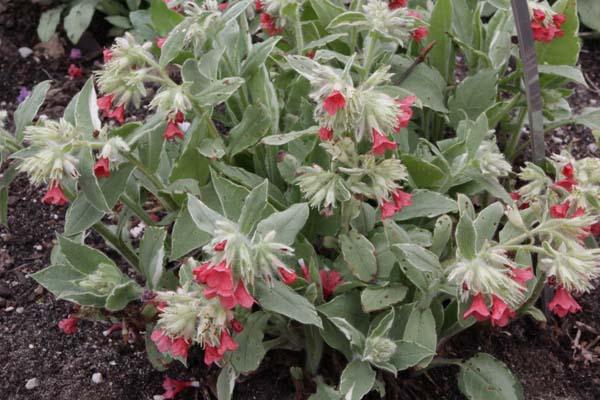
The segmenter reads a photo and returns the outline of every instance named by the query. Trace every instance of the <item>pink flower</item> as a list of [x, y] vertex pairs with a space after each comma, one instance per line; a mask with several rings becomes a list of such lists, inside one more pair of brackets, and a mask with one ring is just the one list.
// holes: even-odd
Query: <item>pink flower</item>
[[70, 335], [75, 333], [77, 329], [77, 323], [78, 319], [73, 317], [69, 317], [71, 318], [62, 319], [58, 324], [59, 329], [60, 329], [66, 334]]
[[169, 121], [167, 125], [167, 127], [163, 134], [163, 138], [166, 140], [175, 140], [175, 138], [179, 138], [183, 140], [185, 137], [183, 133], [181, 131], [178, 126], [176, 122]]
[[405, 207], [412, 206], [413, 202], [412, 201], [412, 196], [414, 195], [405, 192], [400, 189], [396, 189], [393, 193], [392, 196], [394, 200], [396, 208], [397, 213], [398, 212], [402, 211], [403, 207]]
[[221, 252], [225, 250], [227, 244], [227, 240], [223, 240], [223, 241], [219, 243], [214, 246], [214, 251]]
[[549, 309], [561, 318], [565, 316], [569, 313], [573, 313], [574, 314], [582, 310], [581, 306], [576, 302], [568, 291], [561, 285], [559, 285], [556, 290], [554, 297], [549, 304]]
[[533, 270], [532, 265], [524, 269], [516, 268], [511, 268], [512, 279], [516, 282], [520, 284], [525, 291], [526, 287], [526, 282], [534, 278], [534, 275], [532, 271]]
[[156, 37], [156, 43], [158, 48], [161, 49], [162, 49], [163, 46], [167, 39], [166, 37], [164, 38]]
[[206, 365], [210, 365], [214, 362], [219, 362], [227, 351], [232, 351], [237, 349], [238, 345], [231, 336], [227, 330], [223, 330], [221, 334], [220, 342], [218, 347], [206, 345], [205, 350], [205, 354], [204, 361]]
[[570, 206], [570, 201], [566, 200], [563, 204], [555, 205], [550, 207], [550, 213], [553, 218], [566, 218], [566, 216], [569, 210]]
[[249, 294], [243, 282], [239, 281], [237, 286], [235, 290], [232, 294], [228, 295], [221, 295], [220, 298], [221, 304], [224, 308], [229, 309], [233, 309], [237, 304], [245, 308], [251, 308], [255, 301], [253, 297]]
[[226, 2], [218, 5], [218, 9], [221, 11], [225, 11], [228, 7], [228, 3]]
[[561, 172], [567, 179], [574, 179], [574, 168], [572, 164], [573, 163], [568, 163], [568, 164], [564, 166]]
[[70, 59], [75, 60], [81, 59], [82, 55], [81, 50], [78, 48], [72, 48], [70, 52]]
[[187, 359], [188, 354], [188, 350], [190, 346], [190, 344], [187, 339], [183, 337], [179, 337], [175, 339], [174, 339], [172, 343], [170, 348], [171, 354], [175, 357], [180, 357], [184, 359]]
[[555, 14], [553, 17], [553, 22], [557, 29], [561, 29], [562, 26], [566, 20], [566, 16], [563, 14]]
[[567, 178], [556, 182], [553, 186], [557, 186], [561, 187], [570, 193], [575, 185], [576, 186], [577, 186], [577, 182], [573, 179], [571, 179]]
[[68, 203], [69, 201], [64, 194], [62, 190], [61, 186], [57, 181], [53, 181], [50, 186], [48, 190], [41, 200], [44, 203], [56, 205], [63, 205]]
[[[273, 36], [275, 36], [281, 33], [282, 33], [282, 29], [278, 27], [277, 26], [274, 18], [270, 15], [266, 13], [262, 13], [260, 18], [261, 20], [261, 28], [267, 31], [268, 35]], [[257, 5], [258, 7], [258, 2]], [[261, 7], [262, 9], [262, 4]]]
[[384, 135], [380, 133], [377, 129], [373, 128], [372, 130], [373, 134], [373, 142], [372, 153], [375, 155], [384, 155], [387, 150], [395, 150], [397, 147], [397, 143], [391, 141]]
[[124, 122], [125, 105], [121, 104], [108, 114], [107, 116], [116, 120], [121, 124], [125, 123]]
[[540, 9], [534, 9], [533, 12], [534, 20], [540, 23], [542, 23], [545, 21], [546, 17], [546, 15], [544, 11]]
[[335, 115], [339, 109], [346, 107], [346, 99], [340, 91], [333, 91], [324, 101], [323, 105], [323, 109], [331, 116]]
[[105, 63], [109, 62], [112, 58], [112, 50], [108, 49], [104, 48], [106, 49], [103, 49], [103, 62]]
[[173, 341], [164, 331], [160, 329], [155, 329], [151, 335], [151, 339], [155, 344], [159, 352], [163, 353], [168, 352], [171, 348]]
[[173, 399], [177, 394], [183, 390], [188, 387], [195, 387], [198, 383], [191, 381], [181, 381], [173, 379], [167, 376], [164, 380], [162, 386], [165, 391], [165, 393], [161, 396], [166, 399]]
[[256, 0], [256, 2], [255, 7], [256, 11], [262, 11], [263, 7], [262, 2], [262, 0]]
[[395, 214], [397, 210], [396, 206], [392, 203], [384, 199], [381, 202], [381, 207], [380, 205], [381, 210], [382, 220], [393, 217]]
[[408, 0], [391, 0], [389, 3], [388, 7], [392, 10], [400, 8], [405, 7], [407, 6]]
[[591, 233], [595, 236], [600, 236], [600, 221], [595, 223], [590, 227], [590, 229]]
[[325, 127], [321, 127], [318, 133], [319, 138], [324, 141], [328, 141], [332, 139], [333, 137], [333, 130], [329, 129]]
[[102, 111], [104, 117], [108, 117], [110, 113], [112, 106], [114, 96], [112, 95], [107, 95], [97, 99], [97, 105], [99, 109], [99, 111]]
[[243, 326], [237, 319], [232, 319], [231, 321], [231, 325], [235, 333], [240, 333], [242, 332], [244, 327]]
[[335, 290], [337, 286], [344, 282], [339, 272], [334, 270], [329, 271], [323, 270], [319, 271], [323, 291], [323, 295], [325, 299], [329, 299], [333, 295]]
[[492, 294], [493, 301], [491, 319], [492, 326], [496, 326], [503, 327], [507, 325], [510, 318], [515, 318], [515, 311], [510, 308], [502, 299]]
[[393, 129], [398, 133], [403, 128], [408, 126], [413, 115], [412, 107], [416, 99], [414, 96], [408, 96], [408, 97], [401, 99], [396, 100], [400, 109], [400, 111], [397, 117], [397, 126]]
[[470, 308], [464, 313], [463, 318], [465, 320], [472, 316], [478, 321], [483, 321], [489, 318], [490, 314], [486, 304], [481, 293], [480, 293], [473, 298]]
[[420, 42], [421, 40], [429, 35], [429, 32], [427, 28], [423, 26], [421, 26], [411, 31], [411, 34], [413, 38], [416, 42]]
[[101, 157], [95, 164], [93, 168], [94, 174], [97, 178], [101, 178], [104, 177], [109, 178], [110, 176], [109, 160], [107, 158]]
[[232, 309], [238, 304], [246, 308], [251, 308], [255, 301], [247, 291], [242, 281], [239, 281], [234, 290], [233, 278], [231, 269], [227, 266], [225, 261], [223, 261], [215, 267], [209, 262], [205, 263], [195, 268], [193, 271], [197, 281], [206, 285], [204, 292], [204, 296], [209, 299], [218, 296], [223, 307], [228, 309]]
[[282, 281], [287, 285], [291, 285], [297, 280], [298, 276], [295, 272], [281, 267], [280, 268], [279, 266], [278, 271], [280, 273]]
[[73, 64], [70, 64], [69, 68], [68, 66], [68, 74], [71, 80], [82, 77], [82, 69], [79, 67]]

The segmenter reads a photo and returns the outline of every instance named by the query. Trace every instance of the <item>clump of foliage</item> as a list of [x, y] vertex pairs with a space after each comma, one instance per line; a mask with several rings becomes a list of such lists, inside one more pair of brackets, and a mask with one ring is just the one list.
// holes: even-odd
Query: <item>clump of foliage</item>
[[[553, 156], [542, 167], [531, 163], [514, 172], [511, 163], [528, 145], [525, 123], [527, 105], [509, 1], [412, 1], [354, 0], [350, 5], [334, 0], [191, 1], [155, 2], [133, 28], [104, 53], [104, 65], [71, 102], [61, 120], [40, 119], [30, 126], [50, 84], [40, 83], [16, 114], [16, 136], [3, 133], [3, 155], [11, 160], [0, 186], [5, 199], [9, 182], [21, 170], [35, 183], [48, 185], [43, 202], [68, 206], [65, 228], [52, 255], [52, 266], [32, 276], [52, 293], [81, 306], [62, 327], [72, 333], [77, 318], [101, 319], [145, 334], [148, 357], [161, 370], [175, 360], [186, 364], [189, 350], [203, 349], [204, 363], [221, 367], [216, 388], [219, 399], [230, 399], [237, 377], [257, 369], [268, 350], [285, 349], [304, 352], [304, 363], [291, 371], [296, 380], [316, 383], [315, 399], [359, 399], [374, 390], [385, 396], [384, 375], [450, 364], [460, 365], [459, 387], [468, 398], [519, 399], [523, 390], [507, 368], [489, 355], [479, 354], [465, 362], [440, 358], [445, 341], [477, 323], [503, 328], [517, 317], [547, 318], [536, 304], [545, 286], [555, 293], [548, 307], [559, 317], [582, 310], [572, 295], [591, 291], [600, 259], [593, 236], [599, 233], [599, 159], [574, 160], [568, 153]], [[530, 3], [531, 20], [538, 47], [546, 129], [570, 123], [599, 124], [596, 109], [573, 116], [565, 99], [568, 81], [585, 83], [575, 64], [580, 48], [575, 0]], [[119, 262], [84, 244], [93, 229], [123, 258]], [[334, 350], [348, 361], [335, 382], [321, 362]], [[152, 111], [140, 123], [127, 115], [145, 105]], [[191, 384], [167, 381], [169, 396]]]

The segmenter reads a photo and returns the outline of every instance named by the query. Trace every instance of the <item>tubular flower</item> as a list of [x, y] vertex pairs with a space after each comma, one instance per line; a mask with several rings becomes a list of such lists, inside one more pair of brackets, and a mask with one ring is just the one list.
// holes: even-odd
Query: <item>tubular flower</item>
[[98, 178], [104, 178], [102, 177], [108, 178], [110, 177], [110, 173], [109, 162], [108, 158], [104, 158], [102, 157], [98, 159], [93, 168], [94, 175]]
[[108, 118], [110, 118], [114, 119], [120, 123], [118, 124], [123, 124], [125, 119], [124, 117], [125, 111], [125, 105], [121, 104], [108, 113]]
[[69, 76], [71, 80], [82, 77], [82, 69], [79, 67], [73, 64], [69, 64], [71, 65], [68, 68], [68, 76]]
[[489, 318], [490, 314], [484, 299], [481, 293], [478, 293], [472, 300], [471, 305], [468, 310], [464, 313], [463, 318], [465, 320], [472, 316], [478, 321], [483, 321]]
[[319, 129], [318, 135], [321, 140], [326, 141], [333, 139], [333, 130], [329, 129], [325, 127], [323, 127]]
[[267, 32], [269, 36], [276, 36], [282, 33], [283, 29], [277, 26], [277, 23], [275, 18], [269, 14], [265, 12], [263, 12], [260, 17], [261, 23], [261, 28]]
[[66, 334], [71, 335], [75, 333], [77, 329], [77, 325], [78, 319], [73, 317], [63, 319], [58, 323], [58, 327]]
[[492, 326], [496, 326], [503, 327], [507, 325], [510, 319], [515, 317], [515, 311], [510, 307], [500, 298], [494, 295], [492, 295], [493, 302], [492, 307], [491, 320]]
[[381, 199], [381, 212], [383, 220], [394, 216], [396, 212], [401, 212], [404, 207], [412, 206], [412, 195], [403, 191], [400, 189], [396, 189], [392, 194], [393, 203], [385, 199]]
[[322, 285], [323, 295], [326, 300], [332, 297], [336, 288], [344, 282], [339, 272], [334, 270], [320, 270], [319, 273]]
[[223, 330], [219, 342], [217, 346], [205, 346], [205, 352], [204, 361], [206, 365], [210, 365], [213, 363], [219, 362], [223, 357], [227, 351], [232, 351], [237, 349], [238, 345], [231, 336], [227, 330]]
[[423, 22], [411, 16], [411, 11], [405, 7], [407, 2], [403, 0], [389, 2], [382, 0], [370, 0], [362, 7], [367, 18], [369, 28], [376, 29], [385, 34], [387, 38], [395, 40], [400, 46], [411, 37], [411, 32], [419, 26], [423, 26]]
[[556, 289], [555, 294], [553, 298], [549, 304], [549, 309], [561, 318], [565, 317], [569, 312], [574, 314], [582, 310], [581, 306], [576, 302], [569, 292], [560, 284]]
[[185, 139], [185, 135], [183, 134], [179, 128], [179, 127], [175, 122], [169, 121], [166, 128], [164, 134], [163, 132], [163, 137], [165, 140], [169, 140], [171, 141], [176, 139], [177, 138], [181, 139], [181, 140]]
[[389, 9], [393, 10], [399, 8], [406, 7], [408, 3], [408, 0], [391, 0], [388, 5]]
[[130, 148], [126, 142], [121, 138], [116, 136], [107, 140], [99, 154], [99, 160], [107, 160], [105, 166], [108, 171], [108, 175], [110, 175], [110, 168], [113, 168], [123, 161], [123, 158], [120, 153], [123, 152], [129, 152]]
[[64, 194], [62, 190], [61, 186], [57, 181], [53, 181], [45, 195], [43, 197], [41, 201], [45, 203], [56, 205], [66, 205], [69, 201]]
[[518, 268], [511, 268], [512, 278], [516, 282], [522, 286], [522, 290], [526, 290], [526, 282], [534, 278], [533, 270], [532, 265], [524, 269]]
[[566, 15], [555, 13], [550, 9], [546, 10], [547, 9], [532, 8], [536, 6], [530, 6], [532, 15], [531, 24], [532, 29], [535, 40], [544, 43], [550, 43], [555, 38], [564, 36], [564, 31], [562, 30], [562, 26], [566, 20]]
[[374, 127], [372, 132], [373, 138], [373, 142], [372, 153], [375, 155], [384, 155], [387, 149], [392, 151], [397, 149], [397, 143], [390, 141], [387, 137], [377, 130]]
[[336, 90], [334, 91], [326, 97], [323, 103], [323, 109], [331, 116], [335, 115], [338, 110], [344, 108], [346, 105], [346, 101], [342, 93]]
[[102, 97], [98, 98], [97, 103], [98, 108], [102, 113], [104, 117], [108, 117], [109, 113], [110, 114], [113, 102], [113, 97], [115, 97], [111, 95], [107, 95]]
[[199, 382], [195, 381], [184, 381], [176, 380], [166, 376], [163, 382], [162, 386], [165, 391], [162, 396], [165, 399], [174, 399], [178, 393], [186, 388], [191, 387], [199, 387]]

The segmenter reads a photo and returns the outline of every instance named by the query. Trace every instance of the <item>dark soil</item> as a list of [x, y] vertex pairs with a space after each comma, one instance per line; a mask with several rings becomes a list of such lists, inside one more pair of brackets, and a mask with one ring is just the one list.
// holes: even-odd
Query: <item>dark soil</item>
[[[10, 230], [0, 227], [0, 366], [0, 398], [14, 400], [84, 399], [89, 400], [130, 399], [150, 399], [163, 392], [161, 386], [165, 373], [155, 371], [147, 360], [142, 343], [127, 344], [117, 335], [106, 337], [101, 332], [107, 328], [105, 323], [80, 321], [76, 335], [64, 335], [56, 325], [72, 311], [72, 304], [57, 300], [27, 276], [48, 264], [56, 233], [63, 230], [65, 208], [40, 204], [43, 189], [31, 187], [23, 176], [11, 186], [8, 210]], [[594, 341], [600, 329], [600, 288], [578, 299], [585, 312], [543, 326], [525, 317], [502, 330], [477, 326], [447, 343], [443, 350], [447, 357], [466, 358], [478, 352], [488, 352], [507, 364], [523, 385], [527, 399], [550, 400], [591, 400], [600, 398], [600, 343], [590, 346], [587, 353], [574, 345], [585, 346]], [[0, 0], [0, 109], [14, 110], [21, 85], [29, 88], [47, 78], [55, 81], [41, 113], [59, 118], [69, 99], [81, 88], [89, 75], [101, 46], [87, 36], [82, 63], [84, 77], [74, 80], [67, 78], [68, 56], [71, 45], [63, 37], [57, 40], [53, 51], [62, 48], [63, 56], [54, 58], [48, 55], [48, 51], [37, 47], [36, 29], [40, 8], [29, 0]], [[263, 367], [251, 376], [241, 379], [236, 388], [236, 399], [293, 399], [295, 390], [289, 374], [290, 366], [303, 366], [301, 355], [287, 352], [269, 353]], [[456, 386], [456, 368], [444, 367], [412, 379], [405, 373], [397, 380], [397, 395], [388, 394], [387, 398], [414, 399], [463, 399]], [[190, 357], [190, 370], [175, 364], [167, 373], [172, 378], [201, 381], [201, 390], [187, 389], [178, 399], [210, 399], [218, 371], [203, 366], [200, 351], [194, 351]], [[587, 46], [580, 59], [592, 89], [578, 88], [570, 101], [575, 110], [596, 104], [600, 90], [599, 46]], [[577, 156], [598, 155], [598, 148], [590, 131], [578, 126], [557, 131], [547, 142], [552, 151], [569, 146]], [[21, 47], [36, 48], [34, 53], [24, 60], [17, 51]], [[39, 379], [39, 386], [31, 391], [25, 388], [26, 381], [33, 378]], [[92, 382], [93, 373], [102, 373], [103, 381], [97, 385]], [[107, 250], [95, 237], [91, 235], [88, 243]], [[322, 366], [326, 370], [334, 367], [328, 357]]]

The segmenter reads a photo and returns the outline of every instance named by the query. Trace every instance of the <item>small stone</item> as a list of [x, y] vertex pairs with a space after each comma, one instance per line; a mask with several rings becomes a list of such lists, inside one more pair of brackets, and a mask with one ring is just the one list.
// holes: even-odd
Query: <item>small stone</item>
[[116, 361], [111, 361], [110, 360], [109, 365], [114, 366], [115, 366], [117, 365]]
[[599, 148], [597, 144], [595, 143], [591, 143], [587, 146], [587, 150], [592, 153], [593, 153], [597, 152]]
[[160, 395], [154, 395], [153, 398], [153, 400], [164, 400], [164, 396]]
[[30, 344], [28, 345], [29, 349], [34, 349], [34, 345], [32, 344]]
[[15, 308], [12, 306], [8, 307], [5, 309], [5, 312], [12, 312]]
[[103, 382], [103, 377], [101, 373], [94, 373], [92, 376], [92, 382], [95, 384], [99, 384]]
[[27, 390], [31, 390], [39, 386], [40, 383], [38, 378], [32, 378], [27, 381], [25, 387]]
[[22, 314], [24, 311], [24, 307], [17, 307], [15, 311], [17, 312], [15, 313]]
[[42, 246], [38, 244], [39, 245], [34, 245], [34, 249], [37, 251], [41, 251], [43, 250], [43, 246]]
[[18, 49], [18, 51], [22, 58], [26, 58], [30, 56], [33, 52], [34, 51], [30, 48], [26, 47], [22, 47]]

